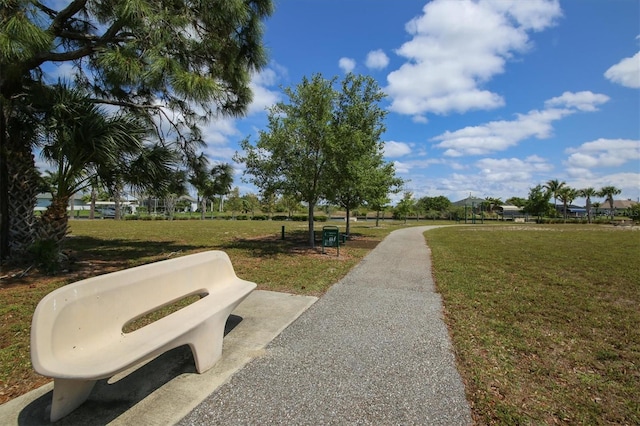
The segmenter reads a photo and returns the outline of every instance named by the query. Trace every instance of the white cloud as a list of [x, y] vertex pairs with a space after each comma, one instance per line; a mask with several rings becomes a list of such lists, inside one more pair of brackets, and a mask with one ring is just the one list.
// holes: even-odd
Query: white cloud
[[[612, 185], [622, 190], [621, 195], [617, 196], [616, 199], [623, 199], [630, 198], [636, 201], [640, 195], [640, 173], [634, 173], [626, 172], [598, 175], [587, 170], [584, 174], [571, 174], [572, 178], [566, 182], [570, 187], [577, 188], [583, 188], [592, 187], [597, 190], [603, 187]], [[594, 201], [603, 201], [602, 197], [591, 200]]]
[[366, 61], [365, 63], [368, 68], [373, 69], [382, 69], [386, 67], [389, 62], [389, 57], [385, 54], [383, 50], [379, 49], [369, 52], [367, 55]]
[[570, 155], [565, 163], [568, 167], [576, 169], [587, 169], [603, 167], [618, 167], [629, 161], [636, 161], [640, 160], [640, 140], [620, 139], [600, 139], [585, 143], [579, 147], [566, 150]]
[[273, 68], [268, 68], [253, 76], [250, 86], [253, 93], [253, 100], [249, 107], [248, 111], [249, 115], [265, 111], [269, 107], [273, 105], [280, 100], [280, 92], [269, 89], [269, 87], [276, 85], [279, 79], [279, 76]]
[[[552, 123], [578, 111], [593, 111], [597, 110], [596, 106], [604, 102], [608, 101], [608, 97], [590, 92], [583, 92], [575, 93], [565, 92], [562, 96], [554, 98], [545, 102], [546, 110], [533, 110], [525, 114], [517, 114], [515, 120], [508, 121], [504, 120], [491, 122], [477, 126], [470, 126], [454, 131], [448, 131], [431, 139], [433, 141], [441, 141], [435, 146], [446, 150], [443, 155], [451, 157], [459, 157], [465, 155], [485, 155], [491, 152], [506, 150], [524, 140], [534, 137], [538, 139], [544, 139], [550, 137], [553, 132]], [[557, 105], [563, 108], [552, 108]]]
[[640, 51], [632, 57], [622, 59], [620, 62], [610, 67], [604, 74], [605, 78], [613, 82], [629, 88], [640, 88]]
[[356, 65], [356, 61], [351, 58], [343, 57], [339, 59], [339, 66], [343, 71], [344, 73], [348, 73], [354, 70]]
[[414, 37], [397, 49], [396, 53], [407, 59], [406, 63], [388, 75], [386, 91], [392, 99], [390, 110], [403, 114], [422, 116], [426, 113], [444, 114], [452, 111], [463, 112], [474, 109], [491, 109], [505, 105], [501, 95], [484, 90], [480, 86], [504, 70], [505, 62], [517, 52], [526, 51], [529, 47], [527, 31], [544, 29], [553, 24], [561, 13], [558, 2], [554, 0], [507, 1], [503, 0], [462, 1], [434, 0], [423, 7], [423, 14], [406, 23], [405, 30]]
[[236, 127], [236, 120], [228, 117], [219, 117], [202, 126], [202, 136], [207, 145], [211, 145], [222, 146], [227, 144], [230, 136], [238, 135], [239, 131]]
[[411, 168], [409, 164], [397, 161], [394, 161], [394, 166], [397, 173], [402, 174], [408, 174]]
[[534, 173], [546, 172], [551, 170], [552, 166], [545, 160], [536, 156], [532, 156], [523, 160], [518, 158], [500, 159], [487, 158], [477, 161], [475, 165], [479, 168], [483, 180], [487, 182], [507, 182], [522, 181], [520, 182], [530, 181]]
[[384, 156], [388, 158], [392, 158], [401, 157], [411, 153], [412, 149], [407, 143], [401, 142], [391, 141], [387, 141], [384, 145]]
[[581, 92], [564, 92], [561, 96], [550, 99], [545, 102], [545, 107], [575, 108], [581, 111], [588, 111], [590, 112], [597, 111], [597, 106], [606, 102], [610, 99], [607, 95], [593, 93], [589, 91], [583, 91]]

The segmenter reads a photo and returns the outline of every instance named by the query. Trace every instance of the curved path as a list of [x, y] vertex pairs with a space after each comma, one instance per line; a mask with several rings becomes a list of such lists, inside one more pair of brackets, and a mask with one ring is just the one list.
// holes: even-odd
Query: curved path
[[465, 397], [463, 384], [457, 371], [447, 330], [442, 318], [442, 300], [435, 290], [431, 274], [430, 252], [421, 233], [433, 227], [415, 227], [394, 231], [383, 241], [355, 268], [277, 337], [266, 349], [264, 355], [252, 361], [178, 423], [182, 425], [294, 424], [299, 425], [340, 424], [397, 424], [460, 425], [471, 424], [470, 409]]

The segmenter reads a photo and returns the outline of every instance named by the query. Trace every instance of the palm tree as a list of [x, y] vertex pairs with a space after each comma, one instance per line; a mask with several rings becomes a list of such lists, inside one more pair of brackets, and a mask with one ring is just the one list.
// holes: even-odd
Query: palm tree
[[[41, 187], [42, 180], [35, 166], [35, 159], [31, 148], [36, 144], [41, 125], [41, 116], [30, 106], [25, 106], [0, 95], [0, 260], [10, 257], [15, 261], [21, 261], [27, 258], [28, 249], [34, 241], [36, 236], [36, 218], [34, 210]], [[20, 84], [20, 90], [26, 89]], [[5, 161], [8, 157], [12, 161]]]
[[78, 90], [69, 88], [64, 85], [56, 85], [50, 92], [51, 106], [44, 116], [45, 133], [42, 150], [42, 156], [55, 167], [55, 190], [51, 204], [42, 216], [39, 232], [39, 240], [51, 240], [59, 246], [67, 232], [68, 222], [67, 206], [72, 195], [90, 186], [98, 175], [120, 163], [122, 155], [138, 153], [143, 147], [142, 140], [147, 133], [146, 127], [136, 119], [130, 116], [122, 115], [110, 116]]
[[[136, 154], [132, 156], [122, 155], [117, 167], [110, 167], [100, 172], [107, 187], [123, 187], [128, 184], [132, 193], [140, 194], [145, 193], [160, 195], [165, 195], [171, 185], [175, 168], [178, 161], [178, 155], [174, 150], [162, 145], [146, 145]], [[117, 191], [109, 190], [113, 194]]]
[[554, 180], [550, 180], [543, 186], [546, 190], [548, 195], [554, 197], [554, 209], [557, 214], [557, 198], [559, 197], [559, 193], [563, 187], [567, 184], [563, 181], [561, 182], [555, 178]]
[[208, 201], [212, 202], [216, 195], [220, 195], [220, 211], [222, 211], [223, 197], [230, 192], [233, 181], [233, 169], [231, 165], [226, 163], [222, 163], [214, 166], [210, 169], [207, 168], [209, 163], [206, 157], [202, 154], [191, 162], [192, 173], [188, 181], [197, 189], [200, 200], [201, 220], [205, 220], [206, 209], [206, 205]]
[[579, 193], [574, 189], [567, 186], [562, 186], [557, 194], [558, 198], [562, 201], [563, 205], [563, 214], [564, 222], [566, 223], [567, 216], [568, 210], [568, 205], [575, 200]]
[[615, 212], [614, 205], [614, 201], [613, 196], [621, 194], [621, 190], [613, 186], [606, 186], [601, 188], [597, 195], [601, 197], [605, 197], [605, 202], [609, 203], [610, 208], [611, 220], [615, 219], [614, 218]]
[[170, 180], [165, 190], [160, 194], [164, 196], [165, 211], [168, 215], [170, 220], [173, 220], [178, 198], [186, 194], [187, 194], [187, 178], [185, 170], [173, 170], [169, 175]]
[[587, 198], [586, 199], [586, 206], [585, 206], [587, 211], [588, 223], [592, 223], [592, 214], [591, 210], [592, 208], [591, 197], [597, 196], [598, 192], [592, 187], [587, 187], [589, 188], [580, 189], [578, 192], [579, 196]]
[[215, 166], [211, 170], [211, 174], [213, 181], [213, 190], [215, 195], [220, 195], [220, 200], [219, 211], [222, 212], [224, 204], [224, 196], [230, 193], [233, 182], [233, 167], [227, 163], [222, 163]]

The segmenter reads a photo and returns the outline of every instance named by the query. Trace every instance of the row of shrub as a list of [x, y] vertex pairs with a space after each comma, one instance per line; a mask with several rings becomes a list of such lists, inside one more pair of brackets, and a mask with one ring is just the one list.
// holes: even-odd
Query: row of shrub
[[[256, 220], [265, 221], [270, 219], [267, 215], [254, 215], [252, 216], [244, 214], [233, 216], [228, 215], [215, 217], [216, 220]], [[123, 220], [143, 220], [147, 221], [160, 220], [168, 220], [169, 216], [153, 215], [125, 215]], [[292, 221], [305, 222], [309, 219], [307, 215], [294, 215], [290, 217], [285, 215], [275, 215], [271, 217], [271, 221], [285, 221], [289, 220]], [[175, 215], [172, 220], [200, 220], [201, 216], [197, 215], [187, 216], [181, 215]], [[321, 222], [327, 222], [328, 216], [314, 216], [314, 221]], [[207, 218], [204, 220], [211, 220], [211, 218]]]
[[[572, 224], [588, 224], [588, 218], [567, 218], [566, 220], [562, 218], [551, 218], [543, 217], [541, 218], [536, 218], [536, 223], [543, 224], [565, 224], [563, 223]], [[592, 219], [591, 224], [608, 224], [621, 222], [621, 220], [614, 219], [613, 222], [610, 217], [597, 217]]]

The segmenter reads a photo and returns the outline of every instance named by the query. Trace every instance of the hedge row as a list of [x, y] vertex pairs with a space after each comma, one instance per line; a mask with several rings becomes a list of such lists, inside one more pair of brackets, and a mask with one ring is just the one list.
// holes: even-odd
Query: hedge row
[[[256, 215], [252, 216], [241, 214], [234, 217], [230, 216], [218, 216], [214, 219], [221, 220], [258, 220], [262, 221], [269, 220], [268, 215]], [[165, 216], [137, 215], [125, 215], [123, 220], [143, 220], [147, 221], [160, 220], [168, 220], [169, 218]], [[307, 215], [295, 215], [290, 217], [283, 215], [275, 215], [270, 219], [273, 221], [285, 221], [289, 220], [294, 221], [305, 222], [309, 219]], [[174, 216], [173, 220], [200, 220], [200, 215], [194, 215], [192, 216]], [[314, 216], [314, 221], [321, 222], [326, 222], [329, 218], [326, 216]], [[209, 217], [204, 220], [211, 220]]]

